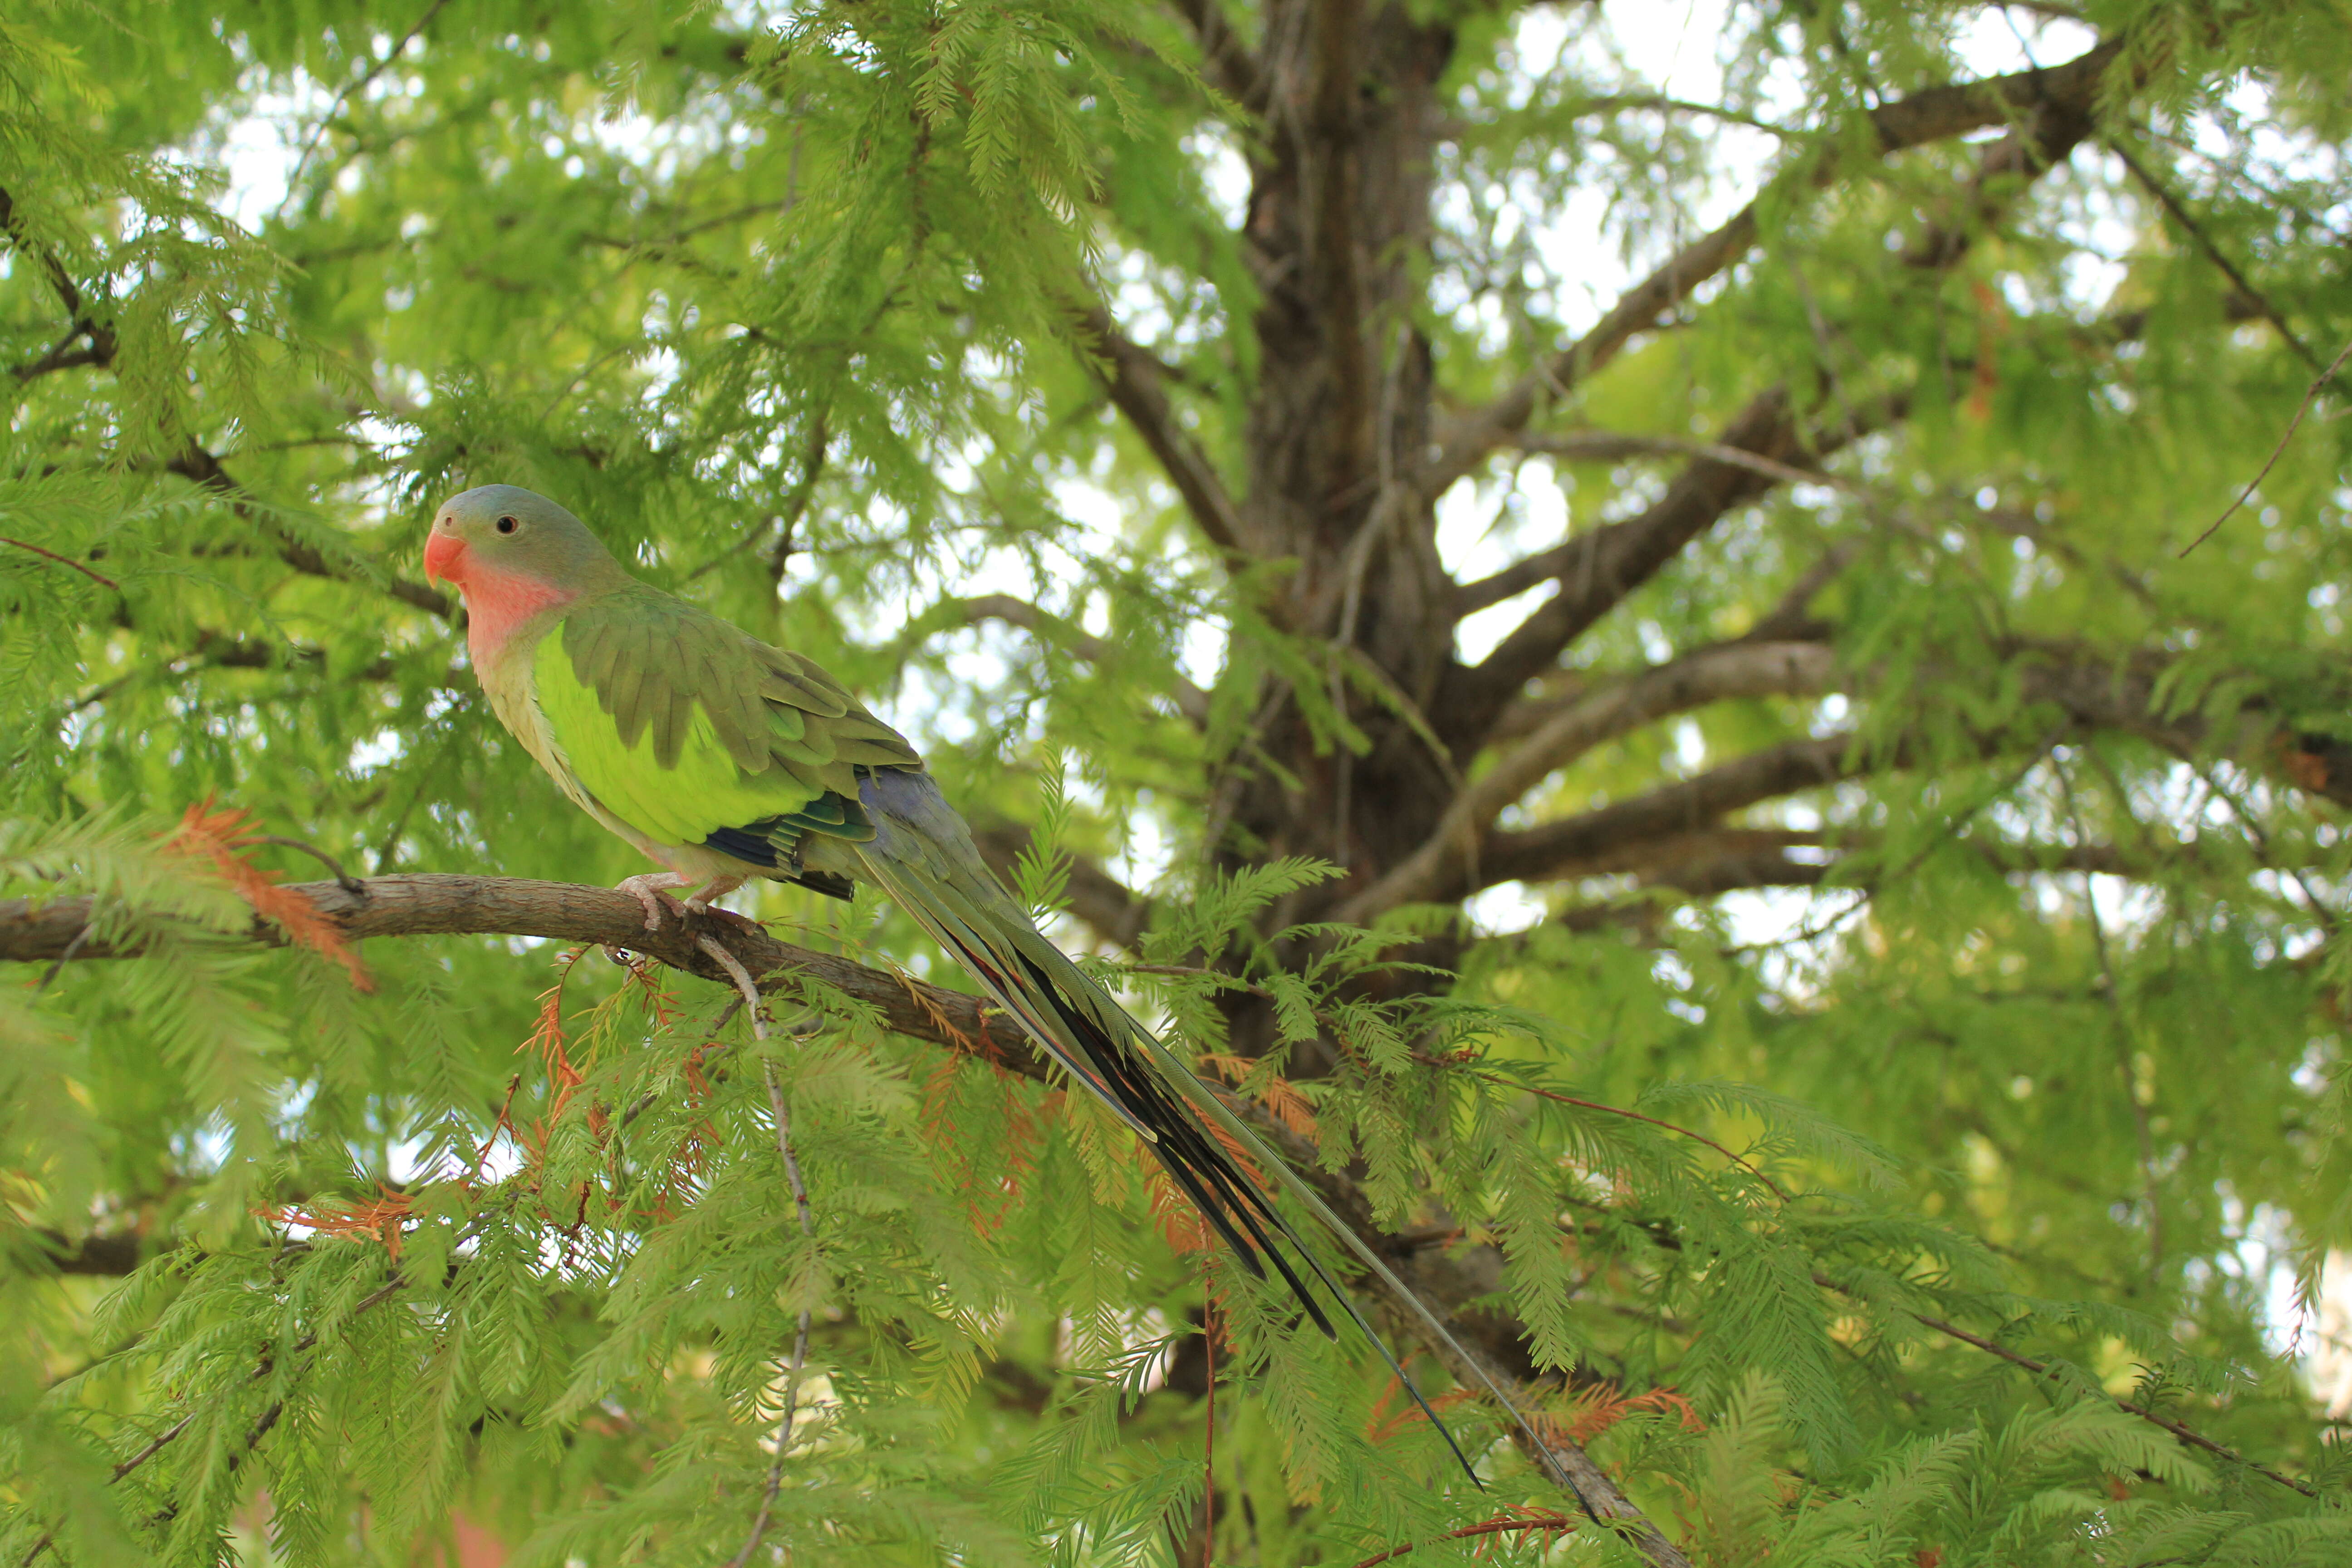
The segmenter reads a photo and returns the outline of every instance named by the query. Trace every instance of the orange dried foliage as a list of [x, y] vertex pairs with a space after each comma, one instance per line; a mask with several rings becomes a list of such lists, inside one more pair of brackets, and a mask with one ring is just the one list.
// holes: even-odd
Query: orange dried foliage
[[[1294, 1133], [1311, 1140], [1319, 1136], [1318, 1123], [1307, 1100], [1291, 1082], [1277, 1075], [1270, 1075], [1257, 1096], [1269, 1111]], [[1229, 1083], [1238, 1088], [1258, 1063], [1227, 1054], [1209, 1053], [1201, 1058]]]
[[[945, 1173], [966, 1198], [968, 1218], [981, 1236], [990, 1237], [999, 1230], [1020, 1195], [1026, 1177], [1034, 1171], [1038, 1131], [1034, 1115], [1022, 1099], [1013, 1081], [1000, 1071], [997, 1076], [1005, 1125], [1003, 1172], [991, 1183], [949, 1126], [960, 1080], [961, 1058], [951, 1056], [942, 1060], [926, 1081], [919, 1116], [926, 1143]], [[983, 1201], [992, 1194], [994, 1205]]]
[[1998, 348], [2008, 329], [2008, 310], [2000, 294], [1990, 284], [1978, 279], [1971, 288], [1979, 310], [1979, 340], [1971, 389], [1965, 407], [1969, 417], [1980, 424], [1990, 417], [1992, 400], [1999, 384]]
[[[1556, 1510], [1524, 1504], [1510, 1506], [1490, 1519], [1449, 1531], [1441, 1540], [1480, 1539], [1475, 1555], [1484, 1556], [1487, 1548], [1501, 1536], [1537, 1531], [1549, 1537], [1540, 1550], [1549, 1552], [1559, 1535], [1580, 1529], [1582, 1521]], [[1372, 1568], [1411, 1552], [1424, 1542], [1409, 1542], [1361, 1560], [1354, 1568]]]
[[1205, 1221], [1190, 1200], [1179, 1192], [1164, 1170], [1154, 1165], [1146, 1174], [1147, 1194], [1159, 1230], [1172, 1251], [1182, 1254], [1210, 1251], [1209, 1231]]
[[910, 998], [955, 1050], [962, 1054], [994, 1060], [999, 1058], [996, 1050], [983, 1040], [976, 1040], [957, 1027], [940, 1006], [927, 995], [921, 984], [897, 964], [891, 963], [888, 967]]
[[323, 1200], [309, 1208], [264, 1208], [255, 1212], [280, 1225], [299, 1225], [325, 1237], [369, 1236], [383, 1246], [391, 1258], [398, 1259], [404, 1237], [402, 1226], [412, 1215], [412, 1199], [408, 1194], [383, 1185], [378, 1198], [368, 1200]]
[[555, 1092], [547, 1113], [535, 1121], [530, 1136], [520, 1140], [534, 1164], [543, 1158], [551, 1123], [562, 1114], [572, 1094], [585, 1079], [569, 1059], [562, 1021], [562, 996], [571, 972], [588, 949], [584, 944], [562, 952], [555, 961], [558, 979], [539, 997], [540, 1008], [532, 1032], [517, 1052], [535, 1052], [545, 1064]]
[[1627, 1416], [1642, 1411], [1678, 1411], [1685, 1431], [1704, 1431], [1706, 1426], [1687, 1400], [1671, 1388], [1657, 1388], [1632, 1396], [1622, 1395], [1615, 1384], [1599, 1383], [1578, 1391], [1563, 1414], [1537, 1413], [1531, 1419], [1547, 1441], [1562, 1440], [1581, 1447], [1591, 1444]]
[[519, 1072], [511, 1076], [500, 1107], [492, 1127], [481, 1144], [476, 1160], [461, 1181], [469, 1192], [478, 1184], [502, 1131], [520, 1146], [520, 1138], [510, 1118], [514, 1096], [520, 1085], [522, 1075]]
[[[1386, 1441], [1413, 1425], [1427, 1419], [1420, 1406], [1405, 1395], [1401, 1381], [1392, 1375], [1375, 1405], [1366, 1428], [1367, 1440], [1376, 1443]], [[1469, 1401], [1475, 1396], [1472, 1389], [1457, 1385], [1429, 1400], [1431, 1407], [1442, 1413]]]
[[675, 1022], [681, 1010], [676, 995], [654, 979], [649, 963], [642, 958], [632, 954], [625, 958], [623, 966], [628, 974], [630, 982], [639, 992], [656, 1028], [666, 1028]]
[[251, 863], [262, 836], [250, 813], [238, 808], [214, 809], [214, 795], [188, 807], [180, 826], [165, 842], [166, 849], [211, 863], [235, 892], [264, 918], [278, 927], [291, 942], [320, 953], [343, 967], [356, 989], [370, 993], [374, 984], [340, 928], [304, 896], [277, 883], [269, 874]]

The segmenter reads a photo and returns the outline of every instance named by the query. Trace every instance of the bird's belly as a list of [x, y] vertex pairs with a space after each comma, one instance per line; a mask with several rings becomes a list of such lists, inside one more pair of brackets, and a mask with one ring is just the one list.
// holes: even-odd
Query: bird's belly
[[562, 791], [575, 804], [604, 826], [652, 858], [679, 871], [709, 873], [699, 863], [700, 851], [659, 844], [634, 826], [615, 815], [582, 784], [537, 698], [536, 684], [530, 664], [525, 660], [519, 672], [520, 679], [487, 684], [495, 715]]

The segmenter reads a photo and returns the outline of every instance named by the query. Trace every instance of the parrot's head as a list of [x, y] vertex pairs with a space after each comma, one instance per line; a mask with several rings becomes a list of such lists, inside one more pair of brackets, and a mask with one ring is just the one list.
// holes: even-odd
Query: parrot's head
[[423, 556], [427, 578], [454, 584], [471, 599], [480, 591], [536, 586], [578, 590], [619, 569], [605, 548], [576, 517], [557, 503], [529, 490], [508, 485], [488, 485], [468, 489], [445, 501], [437, 510]]
[[631, 579], [598, 539], [571, 512], [550, 500], [516, 486], [492, 485], [468, 489], [439, 507], [423, 555], [426, 576], [451, 584], [462, 591], [467, 612], [467, 638], [478, 670], [499, 661], [517, 630], [540, 622], [541, 613], [627, 584]]

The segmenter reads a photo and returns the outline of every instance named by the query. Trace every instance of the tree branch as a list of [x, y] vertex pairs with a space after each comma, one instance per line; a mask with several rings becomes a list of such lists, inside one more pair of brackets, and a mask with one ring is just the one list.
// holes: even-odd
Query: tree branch
[[[1855, 735], [1843, 731], [1823, 737], [1790, 742], [1745, 755], [1689, 779], [1533, 828], [1490, 836], [1479, 852], [1475, 886], [1606, 874], [1630, 868], [1625, 861], [1632, 846], [1713, 826], [1728, 813], [1768, 800], [1853, 777], [1869, 769]], [[1430, 879], [1422, 899], [1444, 899], [1474, 890], [1466, 876], [1460, 869]]]
[[[460, 875], [419, 874], [367, 879], [355, 894], [332, 880], [287, 886], [285, 890], [307, 899], [350, 940], [440, 934], [530, 936], [624, 947], [732, 989], [726, 968], [697, 942], [707, 937], [772, 989], [786, 989], [804, 974], [877, 1011], [893, 1032], [985, 1058], [1006, 1071], [1041, 1081], [1055, 1081], [1047, 1061], [1009, 1017], [973, 996], [775, 940], [747, 921], [709, 919], [686, 923], [666, 915], [657, 932], [645, 931], [643, 905], [618, 889]], [[1492, 1289], [1446, 1259], [1404, 1250], [1372, 1222], [1369, 1199], [1347, 1176], [1321, 1170], [1311, 1146], [1254, 1104], [1233, 1103], [1290, 1157], [1370, 1245], [1398, 1257], [1399, 1272], [1430, 1301], [1456, 1303]], [[0, 962], [51, 962], [71, 952], [78, 962], [138, 956], [140, 941], [87, 934], [99, 910], [89, 897], [0, 901]], [[1570, 1483], [1590, 1513], [1625, 1531], [1655, 1568], [1689, 1568], [1688, 1561], [1581, 1447], [1558, 1434], [1537, 1460]], [[1515, 1332], [1506, 1325], [1487, 1352], [1498, 1367], [1524, 1363]], [[1466, 1386], [1478, 1375], [1449, 1346], [1423, 1340]], [[245, 941], [283, 946], [278, 929], [257, 917]], [[402, 1288], [396, 1279], [354, 1309], [362, 1312]], [[186, 1428], [184, 1422], [136, 1458], [139, 1463]], [[1496, 1339], [1456, 1323], [1465, 1344]]]
[[[1729, 892], [1769, 888], [1815, 888], [1832, 881], [1840, 858], [1818, 855], [1826, 836], [1803, 830], [1720, 828], [1675, 836], [1655, 843], [1625, 847], [1626, 865], [1591, 865], [1574, 868], [1575, 876], [1633, 874], [1645, 889], [1669, 889], [1693, 900], [1711, 899]], [[2160, 868], [2156, 856], [2114, 845], [2059, 846], [2015, 843], [1965, 837], [1962, 843], [2003, 875], [2097, 874], [2144, 879]], [[1639, 895], [1570, 909], [1545, 922], [1580, 931], [1654, 921], [1662, 911], [1655, 900]], [[1872, 879], [1846, 879], [1838, 885], [1867, 894], [1878, 885]], [[1815, 848], [1817, 857], [1801, 860], [1787, 852], [1797, 846]], [[1861, 846], [1860, 837], [1839, 844], [1845, 851]]]
[[33, 1232], [40, 1265], [60, 1275], [117, 1277], [132, 1273], [150, 1256], [143, 1237], [133, 1231], [114, 1231], [74, 1236], [49, 1228]]
[[[1544, 401], [1564, 399], [1579, 382], [1610, 363], [1634, 336], [1653, 326], [1664, 314], [1746, 255], [1758, 238], [1759, 214], [1772, 194], [1750, 203], [1717, 229], [1685, 247], [1630, 289], [1580, 338], [1529, 372], [1495, 402], [1449, 427], [1422, 488], [1428, 497], [1443, 493], [1531, 419]], [[2094, 101], [2106, 70], [2123, 50], [2120, 41], [2109, 39], [2064, 65], [1927, 89], [1868, 112], [1882, 155], [2027, 115], [2042, 105], [2065, 105], [2086, 109]], [[1795, 182], [1814, 188], [1825, 187], [1843, 171], [1833, 147], [1775, 180], [1775, 186]]]
[[79, 336], [89, 336], [97, 363], [110, 363], [116, 351], [116, 338], [111, 329], [96, 322], [78, 285], [55, 251], [32, 242], [20, 225], [12, 195], [5, 188], [0, 188], [0, 234], [5, 234], [14, 247], [35, 262], [63, 307], [70, 323], [67, 342]]
[[73, 330], [39, 358], [11, 368], [10, 374], [22, 384], [54, 372], [80, 365], [106, 366], [111, 361], [112, 344], [91, 343], [80, 348], [72, 347], [90, 330], [84, 323], [77, 322]]
[[[1708, 458], [1693, 462], [1675, 477], [1664, 497], [1635, 517], [1591, 530], [1487, 580], [1481, 591], [1495, 592], [1527, 577], [1559, 580], [1561, 590], [1533, 612], [1476, 667], [1449, 669], [1439, 706], [1451, 740], [1466, 748], [1482, 741], [1502, 709], [1565, 647], [1739, 503], [1765, 491], [1773, 481], [1751, 468]], [[1803, 439], [1782, 386], [1758, 395], [1715, 444], [1765, 458], [1782, 467], [1800, 454], [1819, 458], [1907, 412], [1907, 400], [1897, 398], [1857, 414], [1855, 423]]]
[[[1525, 452], [1564, 457], [1571, 461], [1613, 461], [1639, 456], [1681, 455], [1746, 471], [1768, 481], [1850, 488], [1852, 481], [1815, 468], [1799, 467], [1723, 441], [1599, 431], [1575, 431], [1552, 435], [1517, 435], [1507, 444]], [[1572, 542], [1524, 559], [1486, 578], [1456, 587], [1450, 612], [1458, 619], [1504, 601], [1558, 576], [1573, 559], [1578, 547]]]
[[[165, 465], [166, 469], [221, 497], [238, 518], [273, 536], [279, 558], [300, 574], [331, 580], [353, 582], [352, 574], [338, 566], [310, 543], [287, 536], [265, 519], [244, 489], [228, 475], [215, 454], [193, 441]], [[378, 585], [396, 599], [445, 619], [454, 607], [449, 598], [429, 586], [387, 573]]]
[[[1911, 736], [1897, 734], [1873, 754], [1845, 733], [1787, 742], [1735, 759], [1692, 778], [1534, 828], [1490, 836], [1477, 847], [1475, 875], [1464, 860], [1440, 859], [1440, 874], [1416, 885], [1418, 899], [1445, 900], [1509, 880], [1549, 880], [1656, 868], [1658, 842], [1715, 827], [1723, 816], [1769, 799], [1885, 769], [1908, 767], [1916, 752]], [[2160, 697], [2168, 661], [2150, 653], [2118, 658], [2082, 647], [2017, 640], [1992, 650], [2004, 666], [2015, 671], [2022, 708], [2057, 712], [2059, 732], [2095, 731], [2132, 734], [2184, 759], [2219, 752], [2282, 774], [2305, 791], [2352, 808], [2352, 760], [2325, 739], [2289, 732], [2269, 700], [2256, 696], [2225, 718], [2197, 710], [2176, 712]], [[2019, 731], [1990, 727], [1976, 736], [1981, 756], [2014, 749]], [[1821, 879], [1808, 872], [1791, 874], [1795, 886]], [[1686, 886], [1680, 875], [1658, 879]]]
[[[696, 944], [694, 934], [715, 932], [735, 958], [756, 976], [812, 976], [856, 1001], [876, 1007], [888, 1028], [976, 1053], [1032, 1077], [1044, 1075], [1045, 1064], [1014, 1023], [968, 994], [951, 992], [782, 942], [738, 921], [705, 921], [690, 928], [667, 917], [657, 933], [644, 930], [645, 908], [631, 895], [612, 889], [562, 883], [446, 874], [419, 874], [366, 879], [356, 895], [332, 881], [290, 885], [290, 890], [309, 900], [349, 941], [434, 934], [500, 934], [624, 947], [717, 984], [733, 984], [723, 968]], [[97, 911], [89, 898], [0, 900], [0, 962], [45, 962], [63, 956]], [[93, 933], [74, 952], [78, 961], [138, 956], [142, 944]], [[284, 944], [277, 927], [257, 917], [245, 940], [269, 945]]]
[[[1016, 626], [1062, 647], [1081, 659], [1099, 665], [1116, 658], [1118, 651], [1111, 643], [1032, 603], [1009, 595], [992, 594], [947, 601], [940, 607], [968, 626], [992, 619]], [[1189, 680], [1178, 676], [1170, 687], [1169, 696], [1180, 713], [1197, 727], [1207, 723], [1210, 694]]]
[[1263, 112], [1269, 97], [1261, 64], [1225, 16], [1218, 0], [1172, 0], [1173, 5], [1202, 49], [1204, 74], [1216, 89], [1253, 113]]
[[1707, 648], [1593, 692], [1565, 700], [1564, 706], [1456, 797], [1438, 826], [1419, 848], [1340, 910], [1338, 919], [1363, 924], [1400, 904], [1426, 900], [1464, 875], [1481, 858], [1477, 847], [1500, 813], [1551, 773], [1607, 741], [1626, 734], [1667, 715], [1732, 698], [1812, 694], [1827, 689], [1835, 662], [1831, 648], [1817, 643], [1748, 643]]
[[1220, 476], [1195, 439], [1178, 424], [1155, 357], [1120, 333], [1100, 304], [1087, 304], [1078, 311], [1078, 325], [1093, 352], [1088, 361], [1108, 395], [1155, 455], [1195, 523], [1216, 550], [1230, 560], [1246, 559], [1242, 521]]
[[[1636, 519], [1584, 535], [1587, 555], [1562, 563], [1580, 579], [1575, 590], [1567, 585], [1517, 629], [1475, 670], [1449, 675], [1449, 717], [1458, 743], [1473, 742], [1503, 705], [1565, 646], [1729, 510], [1772, 481], [1748, 464], [1736, 468], [1717, 459], [1701, 458], [1685, 470], [1658, 504]], [[1931, 223], [1906, 259], [1922, 268], [1946, 269], [1960, 260], [2006, 203], [2086, 138], [2094, 128], [2088, 104], [2098, 77], [2078, 78], [2081, 97], [2035, 96], [2023, 104], [2024, 122], [1984, 151], [1958, 199], [1970, 216], [1965, 224]], [[1727, 431], [1721, 445], [1771, 460], [1784, 468], [1800, 438], [1783, 388], [1761, 394]], [[1853, 411], [1845, 426], [1811, 442], [1812, 457], [1823, 457], [1867, 431], [1899, 420], [1907, 411], [1907, 395], [1872, 409]]]

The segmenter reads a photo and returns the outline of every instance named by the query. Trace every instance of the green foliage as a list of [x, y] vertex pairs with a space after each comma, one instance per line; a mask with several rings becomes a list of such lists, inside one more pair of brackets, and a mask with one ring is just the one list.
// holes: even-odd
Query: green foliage
[[[2346, 1467], [2271, 1298], [2352, 1242], [2341, 914], [2352, 839], [2276, 773], [2279, 736], [2345, 740], [2346, 425], [2329, 394], [2242, 511], [2183, 566], [2172, 553], [2253, 476], [2351, 321], [2343, 7], [2096, 3], [2140, 85], [1953, 267], [1890, 263], [1925, 223], [1979, 223], [1951, 199], [1981, 150], [1944, 140], [1880, 162], [1863, 115], [1905, 83], [1966, 79], [1995, 13], [1948, 5], [1733, 5], [1720, 115], [1675, 109], [1552, 10], [1416, 5], [1452, 26], [1426, 274], [1381, 322], [1425, 335], [1443, 408], [1483, 405], [1591, 323], [1559, 226], [1601, 197], [1600, 253], [1655, 260], [1762, 183], [1759, 250], [1578, 390], [1573, 423], [1685, 442], [1771, 384], [1815, 388], [1823, 421], [1901, 400], [1906, 417], [1834, 456], [1838, 483], [1775, 489], [1660, 571], [1528, 695], [1571, 693], [1759, 626], [1827, 550], [1842, 566], [1811, 604], [1856, 694], [1742, 696], [1643, 726], [1551, 770], [1505, 826], [1540, 826], [1768, 749], [1850, 733], [1841, 769], [1732, 823], [1836, 863], [1745, 904], [1608, 866], [1529, 879], [1524, 901], [1395, 908], [1365, 929], [1313, 904], [1363, 869], [1274, 851], [1233, 794], [1319, 788], [1264, 742], [1267, 691], [1285, 688], [1315, 758], [1372, 755], [1387, 732], [1449, 776], [1486, 768], [1370, 660], [1275, 614], [1301, 562], [1231, 563], [1197, 535], [1151, 447], [1107, 404], [1087, 310], [1102, 300], [1156, 358], [1181, 430], [1237, 489], [1282, 291], [1229, 206], [1235, 158], [1272, 167], [1295, 105], [1239, 103], [1182, 16], [1134, 0], [751, 6], [27, 4], [0, 34], [0, 897], [91, 900], [87, 960], [11, 966], [0, 1015], [0, 1550], [19, 1563], [412, 1562], [488, 1530], [520, 1564], [730, 1562], [769, 1499], [761, 1562], [1348, 1563], [1414, 1542], [1412, 1562], [1640, 1560], [1604, 1526], [1457, 1534], [1509, 1509], [1574, 1509], [1436, 1358], [1392, 1339], [1480, 1469], [1475, 1493], [1367, 1346], [1326, 1342], [1203, 1238], [1108, 1115], [805, 982], [761, 1043], [723, 990], [514, 937], [307, 942], [268, 891], [316, 864], [183, 813], [214, 799], [365, 876], [441, 870], [608, 883], [645, 868], [558, 796], [490, 718], [415, 552], [440, 497], [495, 479], [563, 498], [645, 574], [818, 660], [913, 737], [984, 838], [1025, 825], [1007, 880], [1191, 1054], [1462, 1298], [1446, 1301], [1696, 1563], [2310, 1563], [2347, 1560]], [[1576, 451], [1496, 456], [1465, 484], [1506, 557], [1625, 519], [1665, 490], [1654, 467]], [[738, 901], [790, 940], [961, 985], [899, 912], [770, 887]], [[2049, 674], [2080, 647], [2154, 696], [2133, 722], [2075, 726]], [[810, 1204], [803, 1235], [776, 1134], [772, 1075]], [[2104, 147], [2168, 180], [2193, 235]], [[2216, 251], [2260, 279], [2262, 311], [2215, 272]], [[973, 595], [1019, 592], [1039, 613], [1014, 624]]]

